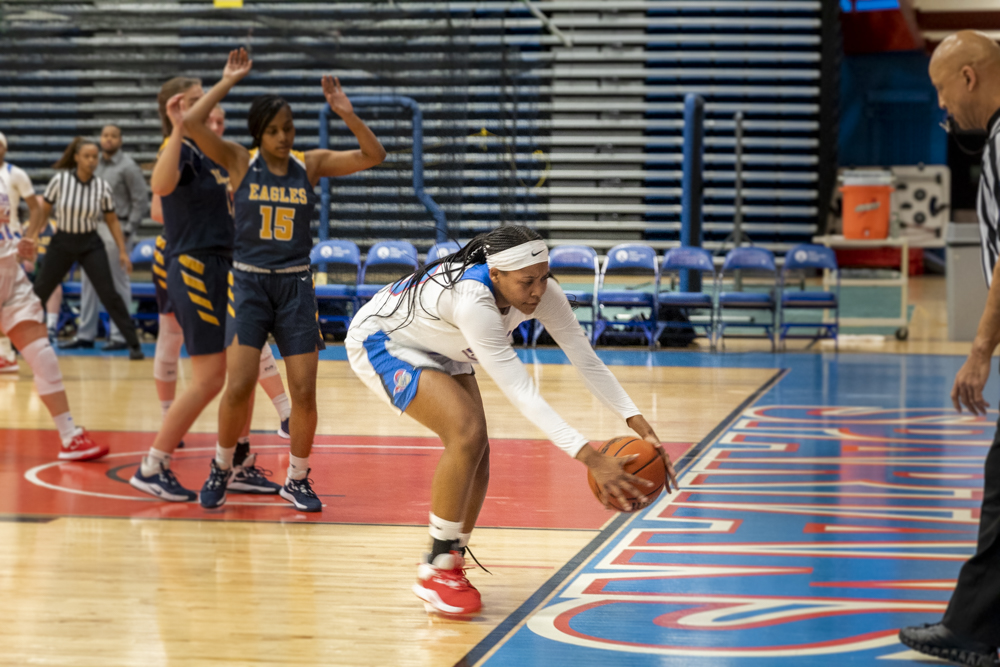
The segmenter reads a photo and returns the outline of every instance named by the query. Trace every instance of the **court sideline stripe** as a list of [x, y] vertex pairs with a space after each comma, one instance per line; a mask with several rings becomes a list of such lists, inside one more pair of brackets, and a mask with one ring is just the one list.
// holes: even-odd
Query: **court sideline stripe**
[[[616, 533], [636, 515], [621, 513], [521, 605], [453, 666], [456, 667], [473, 667], [511, 636], [528, 617], [554, 594], [558, 588]], [[717, 424], [715, 428], [685, 454], [674, 466], [678, 479], [685, 469], [733, 423], [744, 411], [758, 400], [788, 373], [790, 369], [780, 369]]]

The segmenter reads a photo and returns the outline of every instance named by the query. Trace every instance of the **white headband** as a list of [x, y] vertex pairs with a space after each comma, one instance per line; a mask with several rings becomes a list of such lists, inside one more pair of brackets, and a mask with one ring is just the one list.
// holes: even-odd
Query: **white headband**
[[502, 271], [515, 271], [536, 264], [548, 261], [548, 248], [543, 240], [533, 240], [502, 251], [492, 255], [487, 254], [487, 265], [491, 268], [496, 268]]

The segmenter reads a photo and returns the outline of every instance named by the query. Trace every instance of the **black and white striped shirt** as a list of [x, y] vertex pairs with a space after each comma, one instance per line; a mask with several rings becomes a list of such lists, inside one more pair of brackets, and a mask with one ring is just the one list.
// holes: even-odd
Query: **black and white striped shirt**
[[43, 195], [46, 202], [53, 206], [59, 232], [83, 233], [95, 230], [99, 221], [104, 221], [104, 214], [115, 210], [112, 190], [109, 184], [101, 178], [94, 176], [85, 183], [79, 180], [76, 170], [59, 173], [51, 179]]
[[1000, 254], [1000, 190], [1000, 109], [990, 119], [988, 125], [988, 138], [983, 152], [982, 163], [982, 171], [978, 190], [977, 209], [980, 227], [983, 268], [988, 286], [992, 284], [993, 272]]

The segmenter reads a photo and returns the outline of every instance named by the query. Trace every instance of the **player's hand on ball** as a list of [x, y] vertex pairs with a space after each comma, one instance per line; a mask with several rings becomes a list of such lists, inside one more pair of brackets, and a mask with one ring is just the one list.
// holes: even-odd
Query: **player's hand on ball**
[[324, 75], [322, 79], [322, 86], [324, 95], [331, 109], [340, 116], [353, 113], [353, 106], [349, 98], [343, 90], [338, 78], [330, 75]]
[[599, 488], [601, 489], [605, 506], [609, 509], [614, 509], [606, 499], [613, 496], [623, 507], [630, 507], [629, 496], [636, 498], [642, 503], [646, 503], [647, 499], [642, 489], [651, 489], [656, 486], [653, 482], [628, 473], [624, 469], [625, 465], [636, 459], [639, 455], [633, 455], [625, 457], [615, 457], [602, 455], [588, 446], [584, 449], [590, 450], [594, 455], [588, 455], [584, 461]]
[[659, 453], [663, 461], [666, 470], [667, 480], [665, 485], [667, 493], [679, 489], [675, 471], [669, 456], [663, 447], [658, 437], [642, 415], [635, 415], [627, 420], [627, 424], [631, 428], [644, 440], [651, 443]]

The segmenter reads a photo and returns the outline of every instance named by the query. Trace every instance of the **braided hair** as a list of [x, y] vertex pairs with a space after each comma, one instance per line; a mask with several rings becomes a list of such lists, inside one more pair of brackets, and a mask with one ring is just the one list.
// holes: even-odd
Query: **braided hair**
[[[431, 280], [448, 289], [453, 288], [467, 269], [478, 264], [485, 264], [489, 256], [531, 241], [542, 240], [542, 236], [530, 228], [518, 225], [503, 225], [489, 232], [478, 235], [458, 251], [429, 263], [399, 283], [399, 287], [405, 291], [406, 317], [402, 323], [387, 334], [406, 326], [413, 321], [418, 305], [430, 316], [438, 320], [424, 308], [419, 299], [419, 293], [425, 280]], [[404, 299], [400, 299], [389, 313], [377, 313], [371, 316], [388, 318], [394, 315], [404, 303]], [[439, 265], [449, 265], [446, 270], [437, 272]]]
[[271, 94], [255, 97], [251, 104], [247, 119], [248, 130], [253, 140], [252, 148], [259, 148], [262, 136], [268, 125], [282, 109], [290, 106], [283, 97]]

